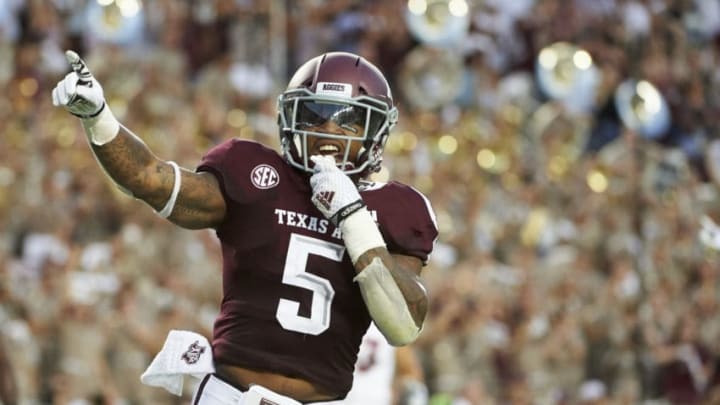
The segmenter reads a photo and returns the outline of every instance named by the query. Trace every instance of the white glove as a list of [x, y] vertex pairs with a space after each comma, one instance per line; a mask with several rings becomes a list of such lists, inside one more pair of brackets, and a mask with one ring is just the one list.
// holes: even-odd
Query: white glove
[[701, 228], [699, 232], [699, 239], [703, 245], [714, 250], [720, 250], [720, 228], [711, 218], [707, 216], [703, 216], [700, 222]]
[[73, 71], [65, 76], [52, 91], [53, 104], [64, 108], [74, 115], [80, 118], [91, 143], [100, 146], [112, 141], [119, 134], [120, 125], [106, 104], [102, 87], [92, 75], [83, 60], [74, 51], [68, 50], [65, 55]]
[[311, 156], [311, 159], [314, 163], [314, 169], [315, 173], [310, 177], [310, 182], [313, 192], [311, 200], [321, 213], [336, 226], [349, 216], [364, 207], [365, 205], [353, 181], [335, 165], [335, 159], [331, 156]]
[[52, 91], [53, 105], [58, 106], [62, 106], [71, 113], [81, 118], [91, 118], [98, 115], [102, 111], [105, 106], [105, 101], [102, 87], [92, 75], [84, 62], [76, 52], [69, 50], [65, 52], [66, 58], [71, 66], [73, 71], [67, 74], [64, 79], [60, 81]]

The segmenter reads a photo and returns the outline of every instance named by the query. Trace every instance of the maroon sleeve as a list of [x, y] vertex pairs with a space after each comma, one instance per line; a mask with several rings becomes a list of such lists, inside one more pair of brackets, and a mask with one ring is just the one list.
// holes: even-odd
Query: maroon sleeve
[[269, 164], [279, 168], [283, 167], [282, 158], [273, 150], [257, 142], [234, 138], [217, 145], [208, 151], [203, 157], [196, 171], [205, 171], [213, 173], [218, 179], [225, 199], [237, 203], [246, 203], [254, 200], [258, 197], [257, 188], [252, 185], [251, 174], [254, 167]]
[[224, 165], [226, 157], [229, 153], [235, 143], [234, 138], [217, 145], [208, 151], [203, 157], [200, 163], [196, 169], [196, 172], [206, 171], [211, 173], [217, 177], [224, 196], [228, 195], [227, 194], [225, 180], [223, 174], [225, 172]]
[[396, 182], [391, 182], [379, 188], [362, 193], [370, 211], [375, 215], [389, 251], [393, 253], [417, 257], [426, 263], [431, 252], [438, 234], [435, 216], [429, 201], [423, 194], [409, 186]]

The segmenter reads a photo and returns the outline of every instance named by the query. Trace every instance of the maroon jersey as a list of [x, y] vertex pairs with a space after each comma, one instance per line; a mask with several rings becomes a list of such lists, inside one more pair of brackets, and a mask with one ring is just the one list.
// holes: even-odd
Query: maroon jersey
[[[293, 168], [275, 151], [255, 142], [233, 139], [220, 144], [207, 153], [197, 170], [212, 172], [218, 179], [227, 205], [226, 218], [216, 231], [222, 245], [223, 263], [223, 297], [221, 310], [214, 327], [213, 349], [216, 362], [304, 379], [342, 397], [351, 389], [354, 367], [360, 342], [369, 325], [370, 318], [357, 284], [353, 282], [355, 270], [346, 252], [340, 233], [312, 204], [308, 174]], [[425, 197], [410, 187], [395, 182], [382, 185], [368, 184], [361, 194], [369, 209], [375, 216], [390, 252], [414, 256], [426, 261], [437, 235], [433, 213]]]

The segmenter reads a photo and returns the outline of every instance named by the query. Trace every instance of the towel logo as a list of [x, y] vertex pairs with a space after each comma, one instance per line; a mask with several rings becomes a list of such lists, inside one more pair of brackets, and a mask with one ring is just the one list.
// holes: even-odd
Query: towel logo
[[259, 404], [260, 405], [279, 405], [278, 403], [271, 401], [265, 398], [262, 398]]
[[197, 363], [200, 357], [205, 351], [206, 347], [199, 345], [199, 341], [195, 341], [195, 342], [191, 344], [186, 352], [182, 354], [181, 359], [185, 361], [189, 365]]

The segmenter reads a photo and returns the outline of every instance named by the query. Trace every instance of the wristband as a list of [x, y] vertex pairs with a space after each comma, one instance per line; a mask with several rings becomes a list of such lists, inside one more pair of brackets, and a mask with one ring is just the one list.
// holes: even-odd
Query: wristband
[[366, 207], [365, 203], [360, 199], [338, 210], [337, 213], [330, 218], [331, 223], [336, 226], [341, 223], [347, 218], [362, 208]]
[[111, 109], [104, 104], [97, 114], [93, 116], [81, 117], [81, 122], [90, 141], [93, 145], [101, 146], [113, 140], [119, 132], [120, 128], [120, 124], [119, 123], [110, 110]]
[[369, 211], [364, 206], [357, 209], [340, 223], [340, 228], [347, 251], [354, 265], [360, 256], [367, 251], [374, 248], [386, 246], [383, 238]]
[[173, 161], [166, 162], [173, 167], [174, 171], [174, 182], [173, 189], [169, 198], [165, 206], [157, 214], [164, 218], [167, 218], [171, 215], [175, 205], [181, 186], [181, 172], [179, 166]]
[[[98, 110], [97, 112], [90, 114], [80, 114], [70, 111], [71, 114], [81, 119], [87, 119], [96, 117], [104, 110], [106, 106], [106, 102], [103, 102], [102, 106]], [[72, 100], [78, 96], [74, 96], [68, 104], [72, 103]]]

